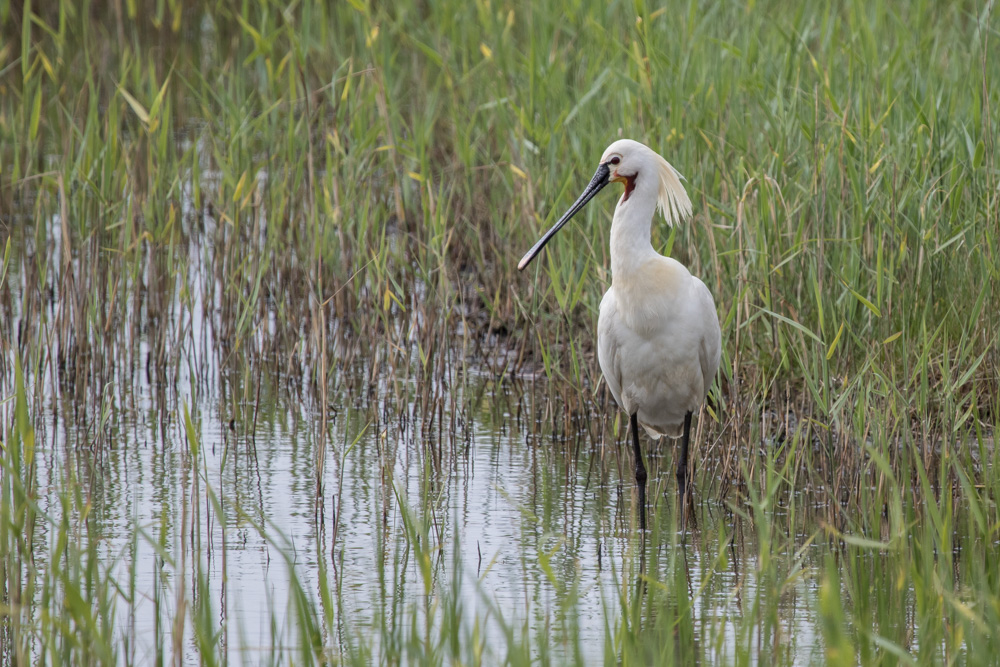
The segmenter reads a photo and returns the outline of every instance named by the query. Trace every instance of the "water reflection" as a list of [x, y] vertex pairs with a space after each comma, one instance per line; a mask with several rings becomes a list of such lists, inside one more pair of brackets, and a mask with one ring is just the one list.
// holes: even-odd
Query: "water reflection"
[[[105, 553], [121, 581], [133, 580], [138, 602], [119, 623], [135, 633], [135, 658], [151, 657], [171, 631], [160, 619], [172, 618], [178, 604], [190, 604], [192, 582], [177, 579], [180, 572], [192, 577], [192, 559], [200, 558], [216, 615], [234, 658], [252, 663], [261, 648], [295, 641], [288, 610], [292, 573], [316, 600], [320, 589], [319, 560], [325, 561], [338, 594], [334, 616], [348, 636], [378, 637], [385, 623], [400, 623], [411, 611], [430, 613], [420, 599], [445, 587], [456, 586], [461, 613], [468, 619], [486, 619], [481, 630], [486, 645], [501, 645], [508, 627], [550, 628], [555, 653], [601, 655], [624, 605], [634, 605], [643, 623], [656, 624], [657, 608], [666, 603], [691, 615], [695, 642], [705, 631], [716, 637], [719, 624], [735, 646], [745, 591], [755, 586], [753, 547], [740, 522], [723, 526], [704, 513], [702, 526], [689, 523], [686, 543], [676, 536], [675, 498], [661, 456], [651, 481], [655, 530], [638, 531], [629, 478], [623, 480], [601, 462], [602, 448], [589, 446], [568, 457], [558, 442], [528, 436], [511, 418], [530, 388], [507, 385], [461, 417], [466, 423], [458, 438], [412, 426], [423, 422], [412, 406], [401, 406], [406, 419], [383, 421], [364, 411], [341, 410], [328, 426], [326, 466], [317, 472], [317, 414], [287, 401], [260, 410], [253, 438], [239, 437], [237, 427], [211, 416], [219, 398], [208, 392], [188, 397], [201, 450], [200, 483], [192, 476], [185, 436], [174, 423], [159, 438], [156, 423], [130, 421], [94, 467], [72, 453], [85, 443], [69, 421], [50, 424], [53, 448], [45, 456], [47, 475], [59, 469], [64, 457], [78, 462], [99, 521]], [[786, 633], [812, 632], [806, 610], [783, 604], [782, 614], [791, 614]], [[485, 380], [472, 380], [465, 390], [480, 391]], [[151, 397], [137, 416], [154, 413]], [[448, 429], [455, 418], [441, 412]], [[131, 539], [136, 526], [144, 538]]]
[[[78, 360], [63, 372], [40, 375], [38, 466], [40, 507], [55, 515], [67, 486], [87, 496], [86, 529], [124, 592], [116, 625], [128, 644], [127, 661], [150, 661], [178, 646], [193, 662], [197, 653], [191, 627], [171, 625], [182, 607], [190, 617], [207, 608], [231, 662], [253, 664], [277, 647], [298, 647], [296, 591], [303, 590], [322, 619], [322, 642], [335, 654], [364, 648], [380, 657], [407, 627], [440, 626], [444, 607], [477, 633], [493, 659], [503, 659], [512, 630], [526, 628], [535, 639], [531, 650], [569, 659], [616, 652], [616, 629], [625, 622], [648, 632], [666, 632], [679, 644], [722, 661], [761, 655], [780, 638], [798, 638], [786, 649], [793, 658], [812, 659], [814, 585], [804, 576], [791, 582], [757, 581], [758, 556], [754, 530], [709, 494], [698, 494], [683, 540], [678, 532], [674, 452], [669, 446], [647, 448], [649, 532], [639, 531], [630, 451], [603, 404], [564, 407], [545, 379], [527, 382], [478, 371], [456, 352], [441, 348], [432, 359], [415, 352], [391, 354], [371, 340], [373, 354], [344, 353], [331, 341], [328, 383], [309, 376], [320, 353], [306, 334], [294, 339], [276, 300], [264, 303], [260, 328], [234, 341], [225, 287], [209, 268], [217, 246], [206, 240], [188, 245], [189, 275], [183, 291], [162, 270], [150, 269], [145, 284], [150, 296], [123, 315], [140, 334], [102, 343], [110, 361], [96, 369]], [[787, 591], [780, 603], [756, 594], [759, 586]], [[350, 340], [351, 331], [335, 331], [333, 341]], [[43, 529], [36, 537], [43, 554], [48, 536]], [[23, 327], [24, 313], [14, 311], [15, 327]], [[57, 338], [52, 357], [64, 354]]]

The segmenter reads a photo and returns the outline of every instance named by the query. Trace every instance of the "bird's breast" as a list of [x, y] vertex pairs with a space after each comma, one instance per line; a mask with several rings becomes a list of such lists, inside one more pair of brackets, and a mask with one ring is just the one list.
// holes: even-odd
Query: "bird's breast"
[[620, 319], [625, 326], [636, 334], [645, 337], [656, 337], [668, 332], [673, 327], [682, 308], [687, 287], [686, 282], [687, 270], [677, 263], [670, 261], [654, 261], [645, 264], [637, 270], [614, 276], [613, 286]]

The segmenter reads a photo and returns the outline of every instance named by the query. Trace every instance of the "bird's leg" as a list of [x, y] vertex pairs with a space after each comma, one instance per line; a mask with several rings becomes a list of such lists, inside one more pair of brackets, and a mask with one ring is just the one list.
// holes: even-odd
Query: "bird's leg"
[[635, 478], [637, 483], [639, 495], [640, 527], [644, 532], [646, 528], [646, 489], [647, 473], [644, 464], [640, 444], [637, 416], [637, 412], [630, 415], [630, 428], [632, 432], [635, 461]]
[[681, 519], [681, 530], [684, 531], [686, 522], [688, 499], [687, 477], [688, 467], [688, 453], [692, 412], [688, 411], [685, 416], [683, 430], [680, 458], [678, 463], [676, 475], [678, 483], [679, 497], [679, 507]]

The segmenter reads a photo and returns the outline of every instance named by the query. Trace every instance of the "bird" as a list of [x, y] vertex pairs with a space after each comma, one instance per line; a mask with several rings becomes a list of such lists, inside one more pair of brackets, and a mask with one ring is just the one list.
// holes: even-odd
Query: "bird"
[[641, 531], [646, 531], [646, 472], [640, 444], [639, 425], [655, 442], [665, 436], [682, 439], [676, 473], [683, 532], [688, 496], [688, 454], [692, 416], [700, 410], [718, 370], [721, 352], [721, 329], [713, 296], [705, 284], [677, 260], [660, 255], [651, 244], [651, 227], [657, 210], [671, 227], [692, 216], [692, 205], [678, 171], [655, 151], [640, 142], [622, 138], [610, 144], [602, 155], [595, 175], [577, 200], [519, 261], [518, 270], [524, 270], [564, 225], [609, 183], [623, 183], [624, 190], [616, 205], [610, 231], [611, 284], [601, 300], [597, 331], [599, 364], [606, 383], [619, 407], [628, 414], [634, 454]]

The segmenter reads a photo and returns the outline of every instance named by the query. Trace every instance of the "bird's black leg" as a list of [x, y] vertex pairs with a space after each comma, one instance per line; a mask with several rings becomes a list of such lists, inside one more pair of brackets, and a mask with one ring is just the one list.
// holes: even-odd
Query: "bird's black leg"
[[681, 530], [684, 530], [686, 522], [688, 499], [687, 477], [688, 467], [688, 453], [692, 415], [691, 411], [686, 413], [684, 421], [680, 458], [678, 464], [676, 475], [678, 483], [679, 497], [679, 507], [681, 519]]
[[639, 427], [637, 419], [637, 413], [633, 413], [630, 418], [630, 428], [632, 432], [635, 461], [635, 478], [637, 483], [639, 495], [640, 527], [644, 532], [646, 528], [646, 489], [647, 473], [644, 465], [639, 438]]

